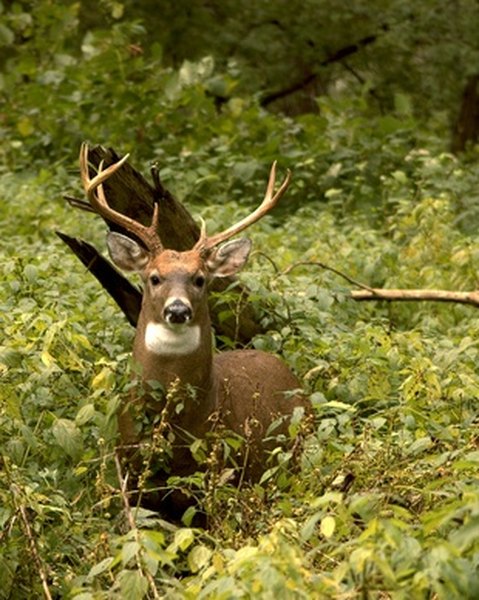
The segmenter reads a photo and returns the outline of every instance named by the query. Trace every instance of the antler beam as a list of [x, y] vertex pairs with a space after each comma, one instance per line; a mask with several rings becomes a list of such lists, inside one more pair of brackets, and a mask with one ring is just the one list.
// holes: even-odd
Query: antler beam
[[106, 219], [124, 228], [129, 232], [133, 234], [144, 243], [147, 249], [152, 252], [156, 252], [162, 250], [163, 246], [157, 232], [158, 221], [159, 215], [158, 204], [155, 203], [151, 225], [147, 227], [131, 218], [116, 211], [109, 206], [105, 196], [102, 184], [118, 170], [125, 162], [128, 158], [128, 154], [121, 159], [104, 170], [101, 163], [97, 174], [92, 180], [89, 175], [88, 164], [88, 144], [83, 142], [80, 152], [80, 173], [82, 182], [86, 193], [90, 203], [96, 212]]
[[276, 160], [271, 168], [268, 184], [265, 196], [260, 206], [255, 209], [251, 214], [222, 232], [216, 234], [210, 237], [206, 235], [204, 224], [203, 223], [201, 234], [199, 239], [194, 248], [201, 251], [207, 251], [241, 232], [260, 219], [273, 208], [284, 193], [289, 185], [291, 178], [291, 171], [288, 169], [286, 177], [280, 187], [274, 195], [276, 172]]

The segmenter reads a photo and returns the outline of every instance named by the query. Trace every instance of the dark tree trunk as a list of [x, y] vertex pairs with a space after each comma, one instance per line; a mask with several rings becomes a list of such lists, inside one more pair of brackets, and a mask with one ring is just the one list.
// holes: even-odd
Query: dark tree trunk
[[453, 129], [451, 148], [454, 153], [461, 152], [465, 150], [468, 143], [476, 143], [479, 139], [479, 73], [469, 78], [463, 91], [459, 115]]
[[[152, 168], [153, 186], [128, 163], [126, 163], [104, 183], [105, 193], [112, 208], [146, 225], [150, 225], [154, 203], [158, 202], [160, 206], [159, 235], [165, 247], [177, 250], [186, 250], [191, 248], [199, 236], [199, 228], [186, 208], [171, 195], [163, 186], [157, 168]], [[97, 279], [117, 303], [132, 325], [136, 325], [142, 298], [141, 291], [134, 286], [89, 243], [59, 232], [59, 236]], [[220, 292], [235, 283], [232, 301], [219, 302], [215, 299], [209, 304], [213, 326], [217, 335], [226, 335], [240, 345], [247, 343], [261, 330], [251, 306], [247, 302], [248, 290], [233, 278], [215, 279], [212, 285], [212, 291]], [[90, 149], [89, 156], [92, 177], [95, 173], [102, 160], [105, 167], [120, 159], [113, 150], [97, 146]], [[66, 197], [73, 206], [93, 212], [87, 201]], [[115, 224], [107, 222], [108, 226], [113, 230], [127, 233]], [[225, 319], [219, 317], [227, 311], [232, 315]]]

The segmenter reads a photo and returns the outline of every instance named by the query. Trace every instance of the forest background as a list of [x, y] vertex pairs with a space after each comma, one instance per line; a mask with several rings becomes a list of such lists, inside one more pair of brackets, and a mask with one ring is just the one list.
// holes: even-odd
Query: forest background
[[[330, 268], [368, 286], [472, 291], [477, 289], [479, 201], [479, 3], [474, 0], [373, 0], [338, 3], [331, 0], [177, 1], [0, 1], [0, 217], [2, 222], [0, 308], [0, 598], [251, 598], [478, 598], [479, 590], [478, 308], [454, 304], [355, 302], [349, 294], [355, 286]], [[55, 235], [57, 229], [88, 239], [104, 251], [105, 224], [66, 205], [63, 194], [82, 195], [76, 159], [82, 140], [131, 153], [130, 162], [144, 174], [157, 161], [164, 185], [213, 231], [236, 220], [259, 203], [272, 160], [293, 171], [293, 182], [277, 210], [250, 231], [256, 251], [242, 276], [263, 331], [250, 344], [281, 355], [298, 375], [314, 406], [315, 424], [311, 432], [294, 422], [289, 432], [301, 454], [276, 449], [261, 484], [236, 490], [224, 480], [197, 476], [197, 494], [209, 513], [209, 529], [193, 528], [187, 514], [175, 525], [144, 509], [126, 511], [114, 453], [116, 435], [115, 410], [128, 385], [129, 354], [133, 332], [118, 308]]]

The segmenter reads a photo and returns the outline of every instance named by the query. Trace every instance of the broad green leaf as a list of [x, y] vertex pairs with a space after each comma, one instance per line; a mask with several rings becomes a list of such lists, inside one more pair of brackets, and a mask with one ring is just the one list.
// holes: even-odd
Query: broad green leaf
[[302, 526], [301, 531], [301, 537], [303, 541], [308, 541], [312, 536], [316, 529], [318, 521], [322, 518], [322, 512], [316, 512], [308, 518], [304, 525]]
[[94, 404], [90, 403], [80, 408], [75, 418], [75, 421], [77, 425], [81, 426], [87, 423], [94, 417], [95, 413], [95, 408]]
[[197, 545], [191, 549], [188, 555], [188, 563], [189, 567], [193, 573], [200, 571], [209, 561], [212, 554], [212, 551], [207, 547], [203, 545]]
[[122, 546], [121, 553], [122, 562], [124, 566], [128, 565], [128, 564], [132, 559], [137, 557], [139, 553], [141, 548], [140, 544], [136, 541], [125, 542]]
[[78, 459], [83, 449], [83, 442], [81, 433], [74, 421], [64, 418], [58, 418], [54, 423], [52, 427], [52, 432], [57, 443], [72, 459]]
[[174, 546], [184, 551], [193, 543], [194, 539], [194, 533], [192, 529], [188, 528], [181, 528], [175, 533], [174, 540]]
[[34, 125], [31, 119], [27, 117], [22, 117], [17, 123], [17, 129], [22, 137], [26, 137], [30, 136], [34, 133], [35, 129]]
[[0, 47], [3, 46], [9, 46], [14, 43], [15, 36], [13, 31], [5, 25], [0, 23]]
[[122, 598], [130, 600], [140, 600], [146, 596], [148, 589], [148, 581], [143, 574], [136, 570], [122, 570], [118, 576], [118, 580], [120, 585], [121, 595]]
[[93, 578], [103, 573], [107, 570], [108, 570], [113, 560], [113, 558], [112, 557], [108, 557], [103, 560], [92, 567], [89, 572], [88, 575], [89, 578]]

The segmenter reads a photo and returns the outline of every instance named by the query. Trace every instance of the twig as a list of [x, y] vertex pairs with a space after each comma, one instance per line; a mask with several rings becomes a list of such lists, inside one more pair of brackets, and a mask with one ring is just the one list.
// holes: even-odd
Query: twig
[[366, 290], [372, 294], [374, 294], [374, 288], [371, 287], [356, 280], [337, 269], [319, 261], [301, 261], [293, 264], [288, 267], [283, 271], [282, 275], [288, 275], [291, 271], [300, 266], [316, 266], [332, 272], [343, 278], [350, 283], [364, 290]]
[[64, 195], [63, 197], [69, 204], [71, 206], [87, 212], [96, 213], [96, 212], [89, 203], [85, 201], [69, 195]]
[[[325, 67], [337, 62], [344, 61], [344, 59], [358, 52], [369, 45], [375, 43], [380, 35], [374, 34], [364, 37], [351, 44], [341, 48], [331, 55], [319, 63], [319, 67]], [[315, 81], [320, 76], [318, 71], [313, 73], [309, 73], [301, 80], [296, 82], [284, 89], [265, 94], [260, 100], [261, 106], [265, 107], [277, 100], [288, 96], [307, 87], [311, 83]], [[389, 31], [389, 26], [385, 23], [380, 29], [385, 32]]]
[[44, 595], [47, 600], [52, 600], [52, 596], [49, 589], [46, 571], [44, 567], [38, 551], [37, 546], [24, 504], [19, 499], [20, 491], [16, 484], [12, 484], [11, 489], [12, 489], [14, 502], [16, 507], [20, 513], [26, 535], [28, 539], [34, 562], [38, 570], [42, 584]]
[[256, 256], [263, 258], [267, 260], [273, 268], [276, 274], [280, 274], [280, 270], [279, 268], [271, 257], [267, 254], [263, 252], [258, 250], [259, 251], [254, 251], [253, 255]]
[[[121, 495], [126, 515], [130, 529], [135, 533], [135, 541], [139, 544], [140, 552], [142, 552], [142, 548], [138, 530], [136, 524], [131, 508], [127, 492], [128, 477], [123, 477], [121, 467], [120, 460], [117, 452], [115, 452], [115, 464], [120, 487], [120, 495]], [[137, 566], [141, 574], [146, 577], [154, 598], [159, 600], [160, 596], [155, 584], [154, 579], [150, 572], [142, 566], [141, 556], [137, 555], [136, 558]]]

